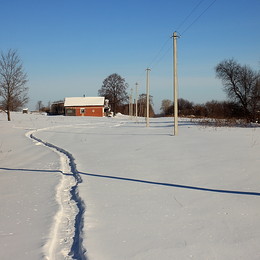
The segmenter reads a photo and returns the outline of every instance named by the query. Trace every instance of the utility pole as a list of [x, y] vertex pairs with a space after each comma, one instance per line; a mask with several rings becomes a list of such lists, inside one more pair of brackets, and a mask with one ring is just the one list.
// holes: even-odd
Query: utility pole
[[131, 88], [131, 96], [130, 94], [131, 99], [130, 103], [131, 111], [130, 116], [131, 114], [131, 119], [133, 119], [133, 88]]
[[129, 100], [129, 116], [131, 119], [132, 113], [132, 90], [131, 92], [132, 88], [130, 91]]
[[146, 96], [147, 101], [146, 104], [147, 102], [146, 113], [147, 111], [146, 122], [146, 127], [149, 127], [149, 105], [150, 107], [149, 100], [150, 95], [149, 92], [149, 87], [150, 89], [149, 83], [150, 85], [149, 80], [149, 73], [151, 70], [152, 69], [148, 68], [145, 70], [147, 71], [146, 84], [146, 92], [147, 98]]
[[131, 110], [130, 112], [131, 108], [131, 102], [130, 104], [131, 100], [131, 95], [129, 95], [129, 108], [128, 106], [129, 112], [129, 116], [130, 118]]
[[138, 120], [138, 83], [134, 84], [136, 85], [136, 112], [135, 110], [136, 123]]
[[173, 133], [175, 137], [176, 136], [178, 135], [178, 86], [177, 69], [177, 38], [179, 38], [179, 37], [176, 32], [175, 31], [172, 37], [173, 39], [173, 65], [174, 63], [173, 69], [173, 73], [174, 77], [173, 78], [174, 96], [174, 129]]

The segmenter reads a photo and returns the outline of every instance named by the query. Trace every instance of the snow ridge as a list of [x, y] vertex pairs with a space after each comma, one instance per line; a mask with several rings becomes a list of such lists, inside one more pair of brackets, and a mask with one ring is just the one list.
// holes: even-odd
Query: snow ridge
[[[85, 255], [86, 249], [82, 246], [83, 237], [82, 239], [83, 221], [83, 217], [85, 209], [85, 203], [80, 197], [78, 193], [78, 184], [82, 183], [82, 179], [77, 169], [76, 165], [75, 160], [71, 153], [61, 148], [50, 143], [44, 141], [34, 136], [32, 133], [36, 131], [32, 131], [28, 133], [27, 132], [27, 136], [36, 141], [54, 150], [59, 153], [62, 163], [60, 163], [64, 166], [64, 161], [66, 161], [67, 167], [64, 168], [71, 168], [69, 169], [62, 169], [63, 177], [59, 186], [57, 189], [57, 200], [60, 205], [60, 210], [55, 217], [55, 222], [54, 227], [52, 231], [52, 238], [54, 235], [54, 241], [50, 242], [48, 246], [49, 256], [46, 257], [46, 259], [60, 259], [57, 256], [58, 250], [54, 244], [59, 242], [56, 240], [60, 240], [60, 244], [65, 244], [64, 245], [65, 248], [61, 248], [62, 254], [65, 259], [70, 259], [85, 260], [87, 259]], [[65, 211], [67, 222], [74, 222], [74, 227], [73, 242], [71, 241], [71, 237], [64, 230], [60, 230], [61, 218]], [[65, 195], [66, 199], [62, 193], [61, 189], [66, 192], [70, 192], [69, 197]], [[73, 211], [74, 211], [75, 220], [68, 219]], [[68, 181], [65, 177], [73, 176], [74, 181]], [[58, 233], [63, 231], [64, 234], [60, 235]], [[70, 249], [66, 248], [70, 244]], [[64, 202], [65, 204], [65, 210], [64, 207]], [[66, 212], [66, 207], [67, 209], [67, 215]], [[68, 224], [65, 225], [69, 226]]]

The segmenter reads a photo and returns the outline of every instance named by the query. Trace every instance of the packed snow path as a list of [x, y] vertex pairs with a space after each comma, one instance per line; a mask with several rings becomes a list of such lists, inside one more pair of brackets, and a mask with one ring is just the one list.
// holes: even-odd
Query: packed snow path
[[[82, 243], [83, 217], [85, 209], [85, 205], [78, 193], [78, 184], [83, 182], [77, 170], [74, 157], [67, 151], [50, 143], [44, 141], [34, 136], [34, 133], [37, 132], [52, 129], [50, 128], [45, 128], [35, 131], [31, 131], [27, 133], [30, 138], [58, 152], [60, 156], [61, 164], [61, 173], [63, 174], [61, 182], [58, 187], [56, 195], [60, 208], [55, 217], [53, 228], [51, 230], [50, 241], [46, 244], [45, 249], [46, 259], [54, 260], [55, 259], [71, 259], [84, 260], [86, 259], [85, 254], [86, 250], [83, 248]], [[71, 177], [70, 175], [73, 175], [75, 182]]]

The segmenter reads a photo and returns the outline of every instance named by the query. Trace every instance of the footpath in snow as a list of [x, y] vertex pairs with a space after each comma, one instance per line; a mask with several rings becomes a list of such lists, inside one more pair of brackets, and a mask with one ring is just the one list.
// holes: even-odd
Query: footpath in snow
[[[78, 184], [82, 182], [82, 179], [77, 170], [74, 157], [67, 151], [50, 143], [44, 141], [34, 136], [37, 131], [31, 131], [25, 135], [38, 143], [36, 144], [41, 144], [54, 151], [60, 156], [60, 161], [62, 178], [56, 192], [56, 200], [59, 205], [59, 210], [55, 216], [53, 225], [51, 229], [50, 240], [45, 244], [44, 257], [47, 259], [86, 259], [84, 255], [86, 250], [82, 246], [82, 238], [81, 234], [83, 226], [83, 216], [85, 209], [85, 205], [78, 193]], [[40, 131], [44, 131], [51, 130], [53, 127], [37, 130]]]

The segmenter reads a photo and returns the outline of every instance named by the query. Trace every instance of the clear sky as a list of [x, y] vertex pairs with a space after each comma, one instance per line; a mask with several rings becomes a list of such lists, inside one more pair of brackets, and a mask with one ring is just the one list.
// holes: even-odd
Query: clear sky
[[129, 85], [129, 93], [131, 88], [135, 88], [135, 83], [139, 82], [139, 93], [145, 93], [146, 75], [145, 69], [150, 66], [150, 92], [154, 100], [156, 112], [159, 112], [162, 99], [173, 99], [172, 74], [172, 41], [171, 36], [175, 30], [182, 36], [178, 40], [178, 57], [179, 97], [187, 99], [196, 103], [201, 103], [212, 100], [225, 100], [225, 94], [222, 89], [221, 81], [215, 78], [214, 68], [222, 59], [235, 58], [239, 63], [249, 65], [257, 71], [260, 67], [260, 0], [110, 0], [0, 0], [0, 50], [16, 49], [23, 62], [24, 68], [28, 75], [28, 82], [30, 101], [28, 105], [30, 109], [35, 109], [37, 101], [41, 100], [45, 104], [71, 96], [97, 96], [98, 90], [101, 86], [104, 79], [112, 73], [117, 73], [123, 77]]

